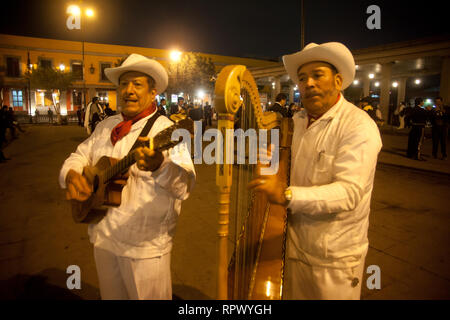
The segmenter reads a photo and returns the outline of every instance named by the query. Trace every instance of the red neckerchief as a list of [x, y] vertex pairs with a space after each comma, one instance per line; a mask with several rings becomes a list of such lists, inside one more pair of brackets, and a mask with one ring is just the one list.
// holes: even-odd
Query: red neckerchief
[[[321, 114], [319, 117], [315, 118], [311, 117], [308, 113], [308, 123], [307, 128], [310, 128], [308, 127], [322, 116]], [[334, 105], [333, 103], [333, 106], [336, 105], [340, 98], [340, 93], [339, 93], [336, 101]]]
[[122, 113], [124, 120], [114, 127], [111, 133], [111, 141], [113, 145], [115, 145], [117, 141], [121, 139], [129, 133], [131, 129], [132, 125], [141, 119], [146, 117], [153, 113], [156, 109], [156, 103], [154, 102], [151, 106], [132, 118], [128, 118]]

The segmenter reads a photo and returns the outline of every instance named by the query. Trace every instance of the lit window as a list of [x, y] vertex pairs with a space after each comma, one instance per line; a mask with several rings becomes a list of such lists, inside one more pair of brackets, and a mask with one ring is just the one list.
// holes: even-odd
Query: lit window
[[13, 102], [12, 100], [13, 106], [14, 107], [23, 107], [23, 91], [21, 90], [12, 90], [12, 96]]

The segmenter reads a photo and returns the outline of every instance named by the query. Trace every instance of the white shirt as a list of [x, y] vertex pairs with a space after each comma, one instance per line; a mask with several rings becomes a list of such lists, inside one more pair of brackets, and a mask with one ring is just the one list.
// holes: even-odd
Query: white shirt
[[375, 122], [362, 110], [345, 100], [341, 94], [339, 101], [320, 118], [307, 128], [308, 118], [306, 111], [297, 112], [294, 117], [294, 132], [292, 145], [290, 187], [293, 196], [289, 205], [290, 211], [288, 226], [288, 257], [299, 259], [312, 265], [326, 266], [340, 268], [357, 266], [369, 247], [367, 233], [368, 229], [371, 195], [378, 154], [382, 145], [380, 134]]
[[[89, 224], [89, 232], [90, 240], [95, 246], [112, 252], [119, 256], [134, 258], [149, 258], [163, 255], [170, 252], [177, 219], [181, 208], [181, 201], [187, 199], [195, 183], [195, 172], [189, 152], [185, 143], [181, 143], [168, 151], [163, 152], [164, 160], [160, 168], [153, 172], [139, 170], [135, 164], [130, 167], [127, 183], [122, 192], [121, 206], [114, 208], [110, 208], [106, 216], [97, 224]], [[92, 135], [79, 145], [77, 149], [64, 163], [60, 172], [59, 182], [62, 188], [66, 188], [65, 179], [70, 168], [81, 174], [84, 167], [88, 165], [95, 165], [102, 156], [107, 156], [120, 159], [126, 156], [151, 115], [136, 122], [132, 127], [129, 133], [113, 146], [110, 140], [110, 135], [113, 128], [122, 121], [124, 117], [120, 114], [108, 118], [99, 123]], [[173, 123], [167, 118], [161, 115], [155, 122], [148, 135], [152, 137]]]

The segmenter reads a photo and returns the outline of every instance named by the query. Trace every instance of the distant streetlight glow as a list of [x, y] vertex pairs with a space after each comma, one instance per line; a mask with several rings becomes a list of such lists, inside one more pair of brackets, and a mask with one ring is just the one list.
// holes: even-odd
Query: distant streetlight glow
[[95, 16], [93, 15], [95, 14], [93, 9], [89, 8], [87, 9], [86, 10], [86, 16], [91, 17]]
[[65, 69], [65, 65], [64, 64], [60, 64], [59, 69], [62, 71], [66, 70]]
[[418, 85], [422, 82], [421, 81], [420, 79], [416, 79], [415, 82], [416, 85]]
[[201, 99], [203, 99], [205, 94], [203, 90], [199, 90], [198, 93], [198, 97]]
[[75, 5], [70, 5], [67, 9], [67, 13], [69, 13], [73, 15], [80, 15], [80, 13], [81, 11], [79, 6]]
[[180, 61], [182, 53], [182, 52], [175, 50], [174, 50], [170, 52], [170, 57], [172, 61], [176, 62]]

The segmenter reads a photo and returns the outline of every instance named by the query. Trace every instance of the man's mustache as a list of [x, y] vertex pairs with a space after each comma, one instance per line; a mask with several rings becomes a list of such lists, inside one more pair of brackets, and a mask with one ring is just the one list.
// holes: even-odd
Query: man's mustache
[[306, 98], [310, 98], [314, 96], [322, 96], [320, 93], [316, 92], [307, 92], [304, 97]]

